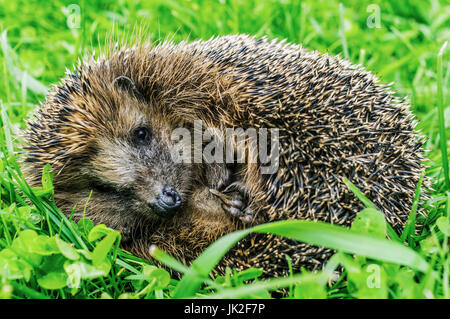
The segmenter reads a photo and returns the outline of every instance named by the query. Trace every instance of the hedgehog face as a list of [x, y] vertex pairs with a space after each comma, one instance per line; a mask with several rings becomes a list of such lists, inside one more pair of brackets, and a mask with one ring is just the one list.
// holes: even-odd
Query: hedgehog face
[[[191, 167], [187, 164], [174, 162], [171, 155], [172, 143], [170, 137], [171, 128], [169, 122], [162, 115], [158, 115], [155, 107], [126, 90], [109, 85], [108, 87], [92, 87], [91, 91], [67, 98], [63, 110], [59, 110], [59, 115], [65, 121], [55, 121], [54, 114], [47, 109], [56, 106], [55, 96], [51, 96], [38, 115], [37, 124], [31, 123], [29, 136], [36, 139], [36, 144], [41, 145], [39, 153], [33, 154], [44, 163], [50, 163], [56, 173], [54, 180], [56, 202], [63, 211], [72, 211], [74, 206], [84, 207], [88, 201], [86, 215], [95, 221], [114, 227], [143, 220], [164, 220], [181, 211], [187, 199], [191, 183]], [[46, 149], [43, 135], [34, 135], [34, 130], [42, 131], [42, 124], [47, 122], [54, 126], [44, 132], [52, 135], [48, 139], [60, 138], [61, 143], [59, 148], [51, 147]], [[41, 164], [34, 162], [32, 157], [27, 168], [33, 178], [29, 180], [31, 184], [40, 183], [37, 172], [42, 170]], [[62, 149], [71, 151], [61, 156]], [[82, 209], [76, 211], [76, 216], [83, 213]]]
[[85, 167], [85, 174], [89, 179], [89, 186], [93, 187], [94, 191], [107, 191], [116, 195], [121, 200], [115, 201], [115, 206], [123, 206], [121, 210], [128, 209], [148, 218], [161, 217], [166, 218], [174, 215], [186, 200], [191, 178], [191, 169], [184, 164], [174, 162], [171, 155], [170, 126], [160, 119], [156, 119], [145, 103], [124, 97], [119, 106], [115, 108], [115, 113], [93, 141], [91, 146], [95, 151]]

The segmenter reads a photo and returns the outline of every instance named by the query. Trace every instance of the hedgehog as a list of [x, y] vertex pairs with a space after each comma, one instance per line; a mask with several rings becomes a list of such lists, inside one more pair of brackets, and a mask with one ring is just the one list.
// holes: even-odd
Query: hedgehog
[[[400, 234], [407, 219], [419, 179], [424, 169], [423, 139], [415, 129], [416, 121], [410, 111], [408, 99], [396, 97], [390, 85], [381, 84], [377, 76], [341, 57], [309, 50], [287, 41], [239, 34], [214, 37], [208, 40], [117, 45], [99, 55], [84, 59], [57, 84], [52, 87], [45, 101], [30, 120], [24, 134], [24, 172], [31, 185], [39, 185], [43, 164], [50, 163], [54, 171], [55, 202], [66, 215], [74, 212], [74, 218], [87, 217], [123, 233], [123, 247], [138, 256], [152, 260], [148, 247], [155, 245], [188, 264], [216, 239], [230, 232], [266, 222], [295, 219], [321, 221], [348, 227], [364, 206], [344, 184], [344, 179], [351, 180], [383, 213], [388, 223]], [[262, 174], [262, 161], [175, 162], [173, 152], [180, 143], [175, 141], [172, 133], [179, 127], [192, 134], [199, 133], [195, 122], [200, 121], [205, 129], [211, 128], [211, 136], [222, 142], [225, 131], [230, 128], [253, 129], [277, 129], [276, 171]], [[286, 255], [290, 257], [294, 269], [320, 269], [332, 254], [332, 250], [268, 234], [253, 234], [239, 241], [224, 257], [215, 271], [222, 274], [227, 266], [240, 270], [250, 267], [263, 268], [266, 276], [282, 276], [290, 273]], [[253, 155], [256, 145], [246, 136], [242, 143], [233, 143], [231, 149]]]

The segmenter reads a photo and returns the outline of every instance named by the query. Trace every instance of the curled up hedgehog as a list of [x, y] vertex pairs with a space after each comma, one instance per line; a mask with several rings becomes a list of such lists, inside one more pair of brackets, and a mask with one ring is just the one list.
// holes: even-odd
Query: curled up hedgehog
[[[363, 206], [344, 184], [344, 178], [350, 179], [385, 214], [386, 220], [400, 233], [408, 217], [419, 177], [424, 169], [423, 140], [414, 130], [415, 123], [406, 100], [395, 97], [387, 85], [382, 85], [374, 75], [345, 60], [305, 49], [282, 41], [239, 35], [230, 35], [201, 41], [117, 47], [97, 58], [92, 57], [82, 62], [51, 90], [46, 100], [29, 122], [26, 132], [24, 170], [31, 185], [39, 185], [43, 165], [50, 162], [55, 173], [55, 202], [68, 215], [76, 204], [75, 218], [80, 218], [92, 190], [86, 213], [95, 223], [103, 223], [122, 232], [126, 249], [139, 256], [150, 259], [149, 248], [153, 243], [187, 264], [207, 246], [224, 234], [256, 224], [285, 219], [310, 219], [348, 226]], [[240, 270], [250, 267], [262, 267], [268, 277], [288, 274], [287, 253], [295, 268], [319, 269], [331, 254], [331, 250], [271, 235], [254, 234], [240, 241], [222, 260], [216, 271], [221, 272], [228, 266]], [[272, 171], [262, 172], [263, 161], [239, 161], [238, 156], [232, 156], [232, 161], [206, 160], [207, 138], [200, 141], [201, 153], [187, 142], [186, 136], [207, 135], [219, 145], [227, 145], [235, 154], [255, 154], [258, 143], [247, 135], [237, 143], [225, 141], [225, 131], [235, 129], [274, 132], [268, 148], [277, 154]], [[186, 133], [183, 138], [173, 139], [176, 129]], [[177, 160], [175, 154], [186, 156], [184, 161]], [[212, 157], [220, 158], [217, 148]]]

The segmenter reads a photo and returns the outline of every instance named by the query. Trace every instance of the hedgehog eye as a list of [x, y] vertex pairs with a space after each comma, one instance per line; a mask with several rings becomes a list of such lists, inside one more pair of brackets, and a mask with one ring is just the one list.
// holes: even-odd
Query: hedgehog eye
[[133, 138], [136, 144], [142, 144], [148, 142], [150, 135], [149, 129], [146, 127], [138, 127], [140, 128], [136, 128], [133, 132]]

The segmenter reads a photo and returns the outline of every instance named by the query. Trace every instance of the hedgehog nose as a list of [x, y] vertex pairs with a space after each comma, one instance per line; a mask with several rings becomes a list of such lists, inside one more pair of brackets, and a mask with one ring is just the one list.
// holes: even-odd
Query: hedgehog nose
[[171, 186], [165, 186], [161, 191], [159, 195], [157, 200], [160, 207], [161, 208], [168, 212], [172, 212], [181, 205], [181, 198], [175, 188]]

